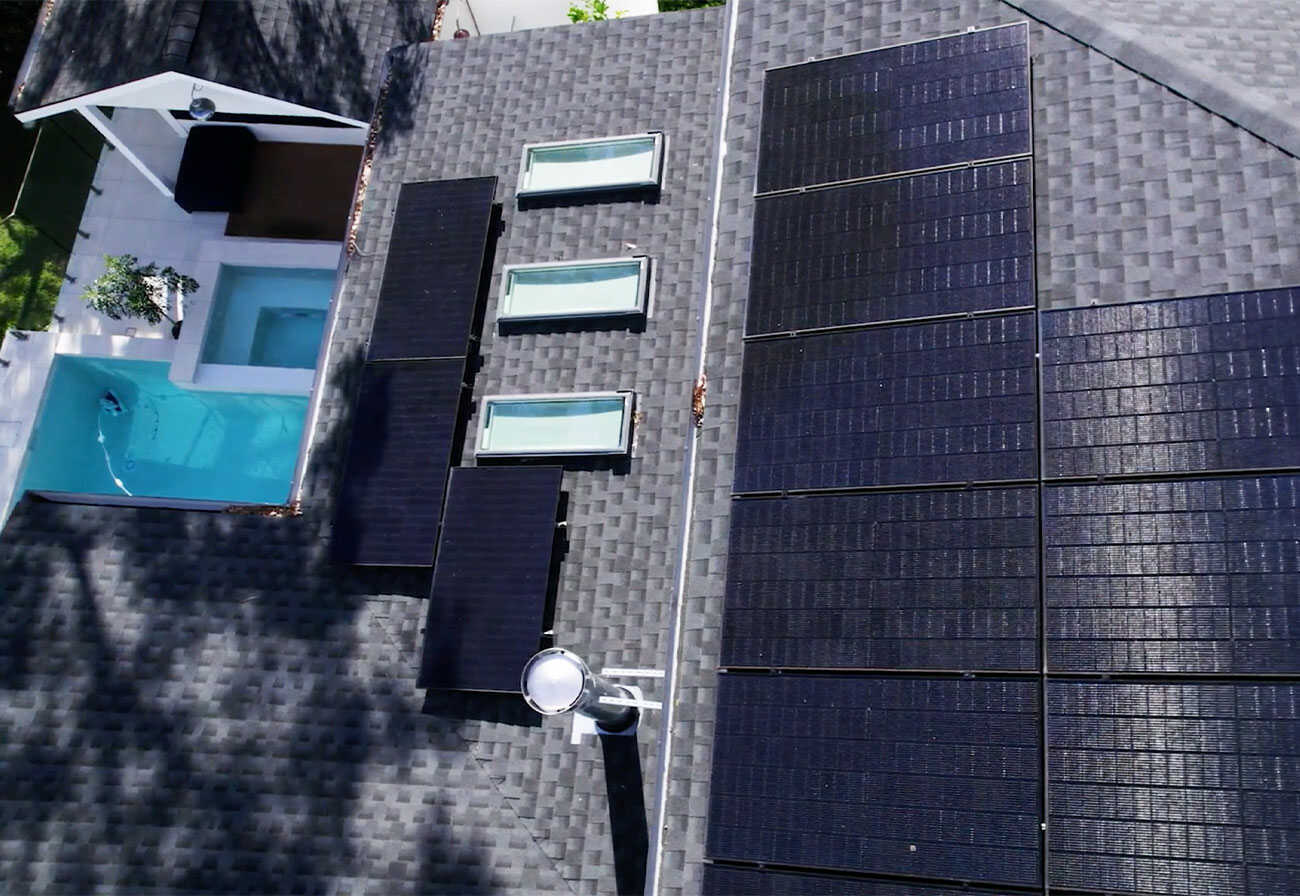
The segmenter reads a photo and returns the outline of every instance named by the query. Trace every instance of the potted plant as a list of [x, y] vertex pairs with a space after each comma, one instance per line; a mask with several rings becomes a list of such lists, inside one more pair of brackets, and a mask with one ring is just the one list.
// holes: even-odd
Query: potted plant
[[134, 255], [105, 256], [105, 271], [88, 287], [83, 297], [89, 306], [112, 319], [139, 318], [155, 325], [166, 319], [172, 323], [172, 336], [178, 339], [182, 321], [167, 314], [167, 297], [175, 292], [179, 299], [196, 291], [199, 285], [196, 280], [178, 272], [170, 266], [159, 268], [154, 262], [143, 266]]

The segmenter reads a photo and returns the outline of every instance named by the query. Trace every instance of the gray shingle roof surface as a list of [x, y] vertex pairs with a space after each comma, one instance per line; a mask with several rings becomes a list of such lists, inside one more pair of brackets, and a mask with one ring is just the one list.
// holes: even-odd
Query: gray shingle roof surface
[[[1038, 293], [1041, 308], [1291, 285], [1300, 280], [1300, 161], [1058, 30], [1031, 21]], [[702, 460], [697, 481], [676, 736], [671, 763], [662, 893], [697, 894], [702, 880], [729, 509], [739, 403], [741, 362], [764, 68], [1024, 20], [1022, 12], [996, 0], [915, 0], [877, 5], [844, 0], [829, 3], [741, 4], [727, 122], [727, 153], [708, 353], [709, 407], [700, 438]]]
[[1136, 3], [1120, 0], [1010, 0], [1014, 6], [1096, 48], [1295, 155], [1300, 155], [1300, 106], [1294, 93], [1300, 74], [1296, 51], [1300, 30], [1293, 5], [1265, 0], [1244, 0], [1230, 4], [1201, 0], [1162, 0]]
[[[344, 280], [305, 489], [305, 517], [285, 521], [170, 511], [21, 504], [0, 541], [1, 626], [7, 647], [0, 668], [0, 756], [17, 794], [0, 798], [0, 888], [23, 891], [290, 890], [313, 892], [613, 892], [637, 833], [611, 814], [607, 782], [636, 790], [653, 810], [659, 718], [644, 724], [631, 765], [607, 779], [613, 756], [592, 743], [569, 748], [566, 723], [520, 715], [517, 701], [437, 696], [422, 704], [414, 680], [427, 581], [411, 575], [341, 575], [327, 564], [330, 508], [348, 432], [347, 416], [378, 291], [397, 192], [401, 181], [498, 174], [505, 208], [491, 289], [505, 263], [645, 252], [657, 258], [658, 284], [646, 330], [497, 333], [490, 300], [474, 393], [636, 388], [643, 414], [631, 463], [566, 471], [570, 532], [556, 612], [556, 641], [601, 665], [662, 666], [670, 621], [686, 439], [697, 438], [699, 461], [664, 840], [663, 893], [700, 892], [714, 709], [763, 67], [1015, 21], [1024, 15], [997, 0], [910, 0], [887, 4], [837, 3], [741, 4], [727, 118], [727, 147], [708, 349], [708, 415], [693, 437], [689, 411], [710, 213], [710, 180], [726, 10], [708, 10], [414, 47], [399, 53], [354, 256]], [[1032, 23], [1038, 288], [1044, 307], [1300, 283], [1300, 171], [1294, 158], [1064, 33]], [[517, 210], [511, 194], [523, 142], [653, 129], [668, 133], [667, 179], [659, 202], [593, 202]]]
[[205, 0], [184, 62], [168, 55], [174, 10], [190, 15], [192, 5], [169, 0], [56, 0], [16, 108], [21, 111], [76, 97], [173, 69], [212, 81], [360, 120], [369, 119], [377, 89], [383, 57], [390, 48], [426, 38], [432, 19], [431, 5], [412, 0]]
[[[0, 888], [16, 891], [206, 891], [611, 893], [635, 878], [636, 848], [647, 835], [634, 810], [653, 805], [657, 718], [649, 718], [637, 739], [570, 747], [568, 720], [540, 720], [516, 697], [433, 695], [425, 706], [414, 684], [428, 576], [341, 575], [328, 564], [329, 522], [360, 358], [375, 309], [398, 189], [407, 180], [497, 174], [506, 210], [494, 261], [494, 296], [502, 263], [646, 253], [656, 260], [656, 284], [644, 332], [615, 330], [497, 335], [490, 301], [473, 393], [621, 388], [637, 390], [639, 415], [631, 461], [566, 471], [568, 540], [555, 613], [555, 642], [582, 653], [593, 666], [661, 666], [673, 596], [685, 448], [693, 430], [690, 413], [721, 46], [721, 10], [411, 47], [399, 53], [354, 257], [345, 276], [300, 520], [277, 520], [171, 511], [61, 506], [28, 501], [17, 509], [0, 544], [6, 659], [0, 752], [7, 771], [32, 782], [0, 804]], [[668, 143], [663, 190], [656, 201], [594, 201], [518, 211], [512, 196], [522, 144], [532, 140], [653, 130], [664, 130]]]

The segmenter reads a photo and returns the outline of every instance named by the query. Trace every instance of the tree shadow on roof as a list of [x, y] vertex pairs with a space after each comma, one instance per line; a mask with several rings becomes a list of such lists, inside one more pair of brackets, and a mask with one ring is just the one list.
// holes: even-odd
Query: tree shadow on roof
[[326, 892], [345, 882], [391, 877], [390, 858], [419, 841], [429, 863], [459, 869], [456, 881], [421, 881], [420, 887], [443, 892], [492, 891], [501, 888], [474, 827], [454, 824], [436, 805], [458, 799], [448, 791], [431, 804], [425, 796], [466, 785], [438, 778], [438, 768], [467, 749], [454, 723], [423, 714], [413, 689], [414, 645], [407, 597], [349, 593], [326, 576], [310, 527], [288, 520], [136, 508], [59, 505], [28, 498], [17, 508], [0, 549], [0, 581], [22, 583], [3, 592], [5, 636], [31, 645], [6, 667], [4, 695], [11, 708], [34, 707], [0, 723], [0, 740], [12, 789], [0, 809], [0, 838], [24, 846], [0, 874], [4, 886], [18, 893], [48, 888], [85, 892], [104, 887], [173, 892]]

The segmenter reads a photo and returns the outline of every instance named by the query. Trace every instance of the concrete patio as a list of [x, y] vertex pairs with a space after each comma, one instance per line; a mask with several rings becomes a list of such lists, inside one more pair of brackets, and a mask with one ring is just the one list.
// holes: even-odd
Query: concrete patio
[[[257, 390], [250, 376], [233, 382], [195, 382], [206, 316], [222, 259], [248, 264], [284, 265], [288, 261], [333, 268], [338, 262], [341, 244], [225, 237], [228, 213], [185, 212], [127, 159], [126, 154], [106, 144], [101, 155], [50, 328], [43, 332], [8, 332], [0, 351], [0, 393], [10, 397], [0, 414], [0, 508], [5, 518], [15, 499], [27, 449], [56, 354], [66, 354], [173, 362], [173, 381], [190, 386]], [[104, 255], [125, 253], [196, 277], [201, 289], [186, 299], [184, 313], [187, 323], [178, 340], [172, 340], [168, 321], [152, 326], [142, 320], [112, 320], [86, 306], [81, 294], [104, 269]], [[186, 141], [156, 110], [118, 108], [111, 119], [113, 131], [126, 146], [166, 184], [174, 182]], [[293, 371], [278, 388], [303, 394], [311, 389], [313, 371]]]

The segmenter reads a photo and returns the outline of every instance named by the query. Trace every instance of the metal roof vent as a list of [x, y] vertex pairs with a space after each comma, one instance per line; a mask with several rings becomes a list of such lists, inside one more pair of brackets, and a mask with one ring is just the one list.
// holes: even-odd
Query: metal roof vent
[[[579, 656], [562, 648], [549, 648], [534, 655], [527, 663], [521, 676], [521, 692], [528, 705], [543, 715], [558, 715], [572, 711], [594, 720], [601, 730], [612, 733], [625, 731], [636, 723], [640, 713], [635, 707], [626, 704], [636, 699], [636, 695], [625, 687], [613, 684], [592, 672]], [[606, 702], [601, 698], [611, 698], [618, 703]]]

